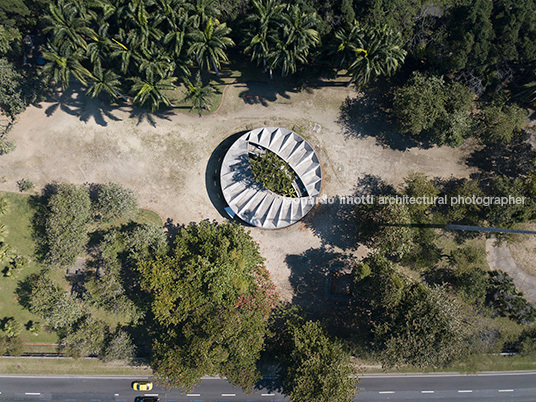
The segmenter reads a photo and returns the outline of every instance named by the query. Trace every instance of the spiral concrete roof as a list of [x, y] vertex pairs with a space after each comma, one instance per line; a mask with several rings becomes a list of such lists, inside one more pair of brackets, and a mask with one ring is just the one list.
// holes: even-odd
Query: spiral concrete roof
[[[220, 178], [222, 191], [225, 199], [231, 210], [243, 220], [255, 226], [268, 229], [274, 229], [286, 227], [295, 223], [305, 216], [315, 203], [320, 192], [322, 180], [320, 163], [314, 150], [302, 137], [288, 129], [273, 127], [264, 127], [252, 130], [237, 139], [229, 149], [223, 159]], [[296, 174], [295, 188], [300, 197], [296, 198], [282, 196], [265, 189], [259, 184], [255, 182], [249, 161], [249, 154], [261, 152], [268, 150], [277, 155], [289, 164]]]

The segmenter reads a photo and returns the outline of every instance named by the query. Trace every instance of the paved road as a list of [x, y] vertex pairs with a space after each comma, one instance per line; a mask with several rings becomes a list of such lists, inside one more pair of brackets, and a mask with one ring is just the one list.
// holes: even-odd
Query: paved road
[[[264, 385], [269, 387], [256, 390], [253, 394], [245, 394], [225, 381], [217, 378], [207, 378], [202, 381], [201, 385], [189, 394], [181, 394], [179, 390], [156, 387], [151, 392], [141, 393], [133, 391], [130, 387], [133, 378], [124, 377], [30, 376], [0, 376], [0, 401], [32, 401], [93, 402], [120, 402], [133, 401], [136, 395], [157, 394], [162, 402], [257, 401], [289, 401], [286, 397], [276, 390], [270, 389], [268, 381]], [[417, 375], [369, 375], [363, 376], [359, 385], [360, 391], [356, 400], [361, 401], [394, 400], [424, 400], [451, 401], [455, 399], [506, 401], [536, 401], [536, 372], [519, 372], [515, 373], [494, 373], [473, 375], [439, 374]]]

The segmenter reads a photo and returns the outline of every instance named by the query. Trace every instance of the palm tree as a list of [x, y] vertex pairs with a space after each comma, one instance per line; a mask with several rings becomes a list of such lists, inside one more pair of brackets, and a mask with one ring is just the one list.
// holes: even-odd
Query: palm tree
[[7, 236], [8, 232], [8, 229], [5, 225], [1, 224], [0, 225], [0, 242], [3, 242]]
[[135, 94], [133, 102], [143, 107], [149, 107], [152, 112], [158, 110], [162, 104], [168, 107], [172, 105], [169, 99], [166, 95], [161, 92], [164, 90], [171, 90], [175, 89], [174, 83], [177, 79], [176, 77], [155, 75], [150, 77], [146, 76], [144, 78], [136, 77], [130, 79], [133, 81], [132, 90]]
[[190, 14], [192, 15], [192, 24], [194, 28], [198, 29], [212, 19], [216, 19], [220, 16], [220, 12], [215, 5], [215, 0], [191, 0], [188, 2]]
[[254, 13], [250, 14], [246, 19], [250, 24], [248, 28], [245, 32], [246, 37], [245, 42], [247, 45], [245, 49], [247, 53], [251, 52], [251, 61], [262, 62], [264, 69], [267, 64], [267, 59], [277, 43], [277, 30], [283, 9], [278, 0], [253, 0], [252, 3], [254, 7]]
[[61, 82], [62, 88], [64, 90], [68, 89], [71, 74], [81, 82], [84, 86], [87, 85], [86, 78], [91, 76], [91, 74], [81, 63], [84, 57], [83, 51], [79, 48], [74, 50], [73, 48], [68, 47], [62, 48], [58, 48], [54, 45], [49, 45], [47, 50], [43, 51], [43, 58], [51, 62], [43, 67], [43, 72], [56, 82]]
[[120, 83], [119, 76], [111, 70], [104, 71], [99, 67], [95, 66], [88, 89], [86, 91], [86, 95], [92, 98], [98, 97], [101, 92], [104, 91], [110, 99], [115, 99], [120, 95], [123, 99], [127, 99], [119, 91]]
[[1, 216], [8, 213], [10, 209], [10, 205], [7, 199], [1, 198], [0, 199], [0, 216]]
[[49, 9], [49, 14], [44, 17], [48, 25], [44, 30], [45, 32], [52, 31], [54, 44], [66, 47], [82, 48], [85, 50], [87, 46], [86, 38], [96, 34], [89, 26], [91, 18], [95, 18], [94, 13], [88, 10], [83, 1], [76, 1], [58, 0], [56, 4], [50, 2]]
[[229, 61], [224, 49], [228, 47], [234, 46], [233, 40], [227, 36], [231, 31], [225, 23], [221, 23], [210, 17], [207, 22], [204, 30], [195, 29], [189, 36], [192, 42], [188, 50], [188, 55], [193, 55], [201, 70], [209, 72], [212, 67], [219, 78], [219, 68], [221, 68], [220, 61]]
[[320, 43], [320, 37], [318, 32], [315, 28], [318, 23], [318, 18], [315, 13], [309, 14], [301, 11], [299, 7], [295, 5], [288, 5], [285, 13], [282, 14], [280, 28], [280, 35], [274, 52], [269, 55], [270, 60], [269, 65], [270, 70], [280, 67], [282, 70], [282, 76], [286, 76], [289, 72], [293, 74], [296, 70], [296, 62], [306, 63], [310, 48], [316, 46]]
[[384, 27], [372, 29], [370, 33], [366, 33], [362, 39], [355, 42], [361, 46], [353, 48], [354, 54], [354, 58], [347, 71], [353, 76], [348, 85], [357, 80], [359, 84], [366, 84], [371, 78], [383, 75], [390, 76], [394, 74], [403, 64], [407, 53], [401, 46], [401, 38], [400, 33], [395, 33], [385, 25]]
[[188, 93], [185, 99], [192, 102], [191, 110], [197, 110], [200, 117], [203, 110], [209, 109], [212, 104], [212, 96], [215, 91], [214, 87], [211, 85], [202, 85], [199, 73], [198, 72], [194, 83], [189, 82], [188, 87]]
[[356, 53], [365, 50], [361, 48], [363, 43], [364, 31], [358, 22], [355, 19], [352, 24], [345, 28], [339, 30], [334, 34], [338, 44], [336, 49], [337, 59], [337, 69], [347, 68], [355, 58]]

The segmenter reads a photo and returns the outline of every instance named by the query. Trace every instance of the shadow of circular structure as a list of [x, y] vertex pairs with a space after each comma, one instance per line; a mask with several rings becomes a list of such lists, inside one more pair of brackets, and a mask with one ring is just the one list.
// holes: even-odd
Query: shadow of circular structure
[[[231, 211], [230, 215], [236, 214], [242, 220], [254, 226], [269, 229], [277, 229], [289, 226], [299, 221], [312, 209], [320, 192], [322, 181], [321, 167], [317, 156], [312, 147], [299, 135], [288, 129], [273, 127], [263, 127], [249, 131], [238, 138], [229, 148], [223, 159], [220, 172], [220, 183], [223, 196]], [[254, 180], [249, 157], [254, 154], [265, 152], [268, 149], [289, 164], [296, 176], [293, 186], [299, 196], [295, 198], [282, 196], [264, 188]]]

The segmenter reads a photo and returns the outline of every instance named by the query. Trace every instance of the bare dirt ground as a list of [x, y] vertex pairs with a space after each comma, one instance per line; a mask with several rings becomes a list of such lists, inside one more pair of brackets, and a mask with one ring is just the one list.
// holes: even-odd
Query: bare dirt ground
[[[16, 181], [23, 178], [32, 180], [38, 188], [54, 180], [77, 183], [115, 181], [136, 190], [141, 205], [157, 211], [177, 224], [185, 224], [205, 219], [222, 221], [224, 217], [217, 193], [215, 173], [222, 141], [235, 133], [260, 126], [279, 126], [294, 129], [305, 137], [316, 149], [324, 169], [324, 194], [330, 196], [354, 194], [362, 178], [378, 178], [397, 186], [410, 171], [421, 171], [432, 177], [467, 177], [475, 170], [464, 163], [471, 148], [452, 149], [447, 147], [418, 148], [406, 142], [388, 125], [372, 106], [360, 99], [355, 89], [332, 83], [322, 87], [301, 92], [289, 91], [274, 82], [237, 82], [226, 89], [224, 102], [218, 113], [202, 117], [179, 112], [152, 115], [126, 107], [118, 108], [85, 98], [72, 90], [36, 107], [29, 107], [9, 136], [17, 142], [17, 150], [0, 158], [0, 190], [17, 191]], [[304, 221], [289, 228], [276, 231], [251, 229], [252, 237], [259, 242], [269, 270], [284, 300], [302, 303], [325, 296], [325, 279], [328, 272], [338, 268], [349, 254], [361, 256], [367, 251], [356, 247], [357, 241], [349, 215], [351, 208], [335, 205], [318, 205]]]
[[[525, 234], [512, 235], [511, 239], [508, 243], [508, 247], [518, 267], [530, 275], [536, 276], [536, 263], [534, 260], [534, 256], [536, 252], [536, 236]], [[518, 225], [519, 229], [526, 230], [536, 230], [536, 225], [531, 223], [526, 223], [524, 224]]]

